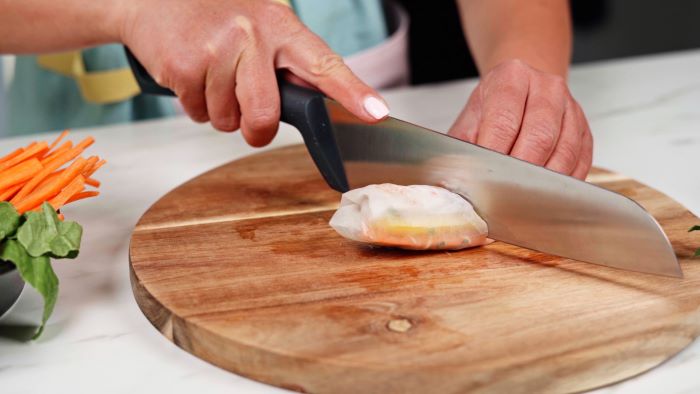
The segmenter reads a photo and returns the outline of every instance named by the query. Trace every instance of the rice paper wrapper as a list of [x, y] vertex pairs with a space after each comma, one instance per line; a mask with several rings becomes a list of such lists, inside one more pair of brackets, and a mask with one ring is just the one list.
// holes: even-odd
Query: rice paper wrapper
[[462, 197], [443, 188], [423, 185], [403, 186], [388, 184], [368, 186], [352, 190], [343, 194], [339, 208], [330, 220], [330, 224], [341, 236], [360, 242], [377, 245], [419, 250], [455, 250], [477, 246], [487, 243], [488, 226], [477, 214], [470, 203]]

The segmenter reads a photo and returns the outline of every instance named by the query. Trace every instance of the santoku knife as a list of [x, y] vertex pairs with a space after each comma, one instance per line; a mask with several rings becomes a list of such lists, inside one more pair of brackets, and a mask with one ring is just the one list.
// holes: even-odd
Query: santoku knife
[[[490, 238], [542, 252], [614, 268], [682, 278], [682, 272], [670, 242], [655, 219], [633, 200], [602, 188], [422, 127], [392, 118], [373, 124], [366, 124], [320, 93], [291, 84], [279, 78], [281, 99], [281, 120], [297, 128], [301, 133], [309, 152], [328, 185], [340, 192], [370, 184], [385, 183], [439, 185], [460, 194], [471, 202], [480, 216], [487, 222]], [[143, 93], [173, 95], [171, 91], [158, 85], [127, 49], [129, 61]]]

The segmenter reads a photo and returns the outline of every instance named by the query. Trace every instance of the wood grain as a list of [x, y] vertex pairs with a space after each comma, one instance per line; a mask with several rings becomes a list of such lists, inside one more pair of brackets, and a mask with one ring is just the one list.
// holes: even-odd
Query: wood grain
[[138, 305], [155, 327], [181, 348], [220, 367], [257, 380], [293, 390], [318, 393], [463, 392], [503, 392], [514, 393], [582, 391], [625, 379], [650, 369], [684, 348], [700, 333], [700, 262], [689, 259], [699, 240], [686, 230], [699, 220], [679, 204], [660, 193], [623, 176], [596, 169], [589, 180], [635, 199], [656, 217], [670, 237], [686, 274], [683, 280], [620, 271], [555, 257], [497, 242], [485, 247], [457, 252], [414, 252], [370, 248], [341, 238], [327, 224], [340, 196], [325, 186], [302, 147], [294, 146], [252, 156], [217, 168], [177, 188], [152, 206], [134, 229], [130, 250], [132, 286]]

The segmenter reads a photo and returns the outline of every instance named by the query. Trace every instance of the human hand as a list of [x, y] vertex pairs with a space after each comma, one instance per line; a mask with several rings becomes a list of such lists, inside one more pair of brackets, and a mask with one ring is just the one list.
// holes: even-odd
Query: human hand
[[589, 126], [581, 107], [573, 98], [563, 77], [537, 70], [519, 60], [509, 60], [493, 68], [480, 82], [472, 93], [465, 108], [449, 131], [450, 135], [523, 160], [584, 180], [591, 166], [593, 142]]
[[387, 116], [389, 111], [385, 103], [378, 93], [358, 79], [343, 62], [321, 39], [306, 28], [289, 7], [272, 0], [134, 0], [125, 2], [121, 38], [159, 84], [173, 90], [180, 100], [187, 114], [197, 122], [210, 121], [215, 128], [224, 131], [233, 131], [240, 127], [247, 142], [253, 146], [265, 146], [275, 137], [280, 117], [280, 100], [275, 69], [286, 69], [300, 82], [306, 82], [337, 101], [357, 117], [369, 122], [375, 122]]

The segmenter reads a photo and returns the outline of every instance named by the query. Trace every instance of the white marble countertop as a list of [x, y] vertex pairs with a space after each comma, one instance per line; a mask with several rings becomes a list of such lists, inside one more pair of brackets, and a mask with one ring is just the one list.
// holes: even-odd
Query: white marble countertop
[[[59, 261], [54, 265], [61, 282], [57, 306], [43, 337], [34, 343], [21, 343], [0, 335], [0, 392], [5, 393], [41, 393], [45, 392], [100, 393], [160, 392], [177, 393], [274, 393], [282, 390], [243, 378], [208, 364], [181, 350], [161, 336], [142, 315], [132, 296], [128, 273], [128, 246], [131, 230], [143, 212], [162, 195], [179, 184], [213, 167], [255, 151], [244, 144], [240, 134], [220, 134], [205, 125], [195, 125], [183, 117], [165, 120], [92, 129], [97, 142], [91, 150], [110, 161], [101, 174], [102, 196], [66, 209], [66, 216], [83, 224], [85, 228], [84, 244], [78, 261]], [[700, 50], [589, 64], [575, 67], [570, 78], [573, 91], [588, 115], [595, 138], [595, 164], [633, 177], [671, 196], [694, 212], [700, 213]], [[394, 116], [439, 130], [446, 130], [465, 102], [476, 81], [471, 80], [385, 92]], [[700, 340], [663, 365], [634, 379], [603, 389], [600, 393], [700, 393]], [[25, 288], [19, 302], [0, 322], [4, 327], [34, 324], [40, 316], [41, 301], [32, 289]], [[301, 141], [294, 129], [284, 126], [270, 148]], [[29, 137], [0, 140], [0, 152], [6, 151], [33, 138]], [[72, 135], [76, 139], [89, 132], [80, 130]]]

